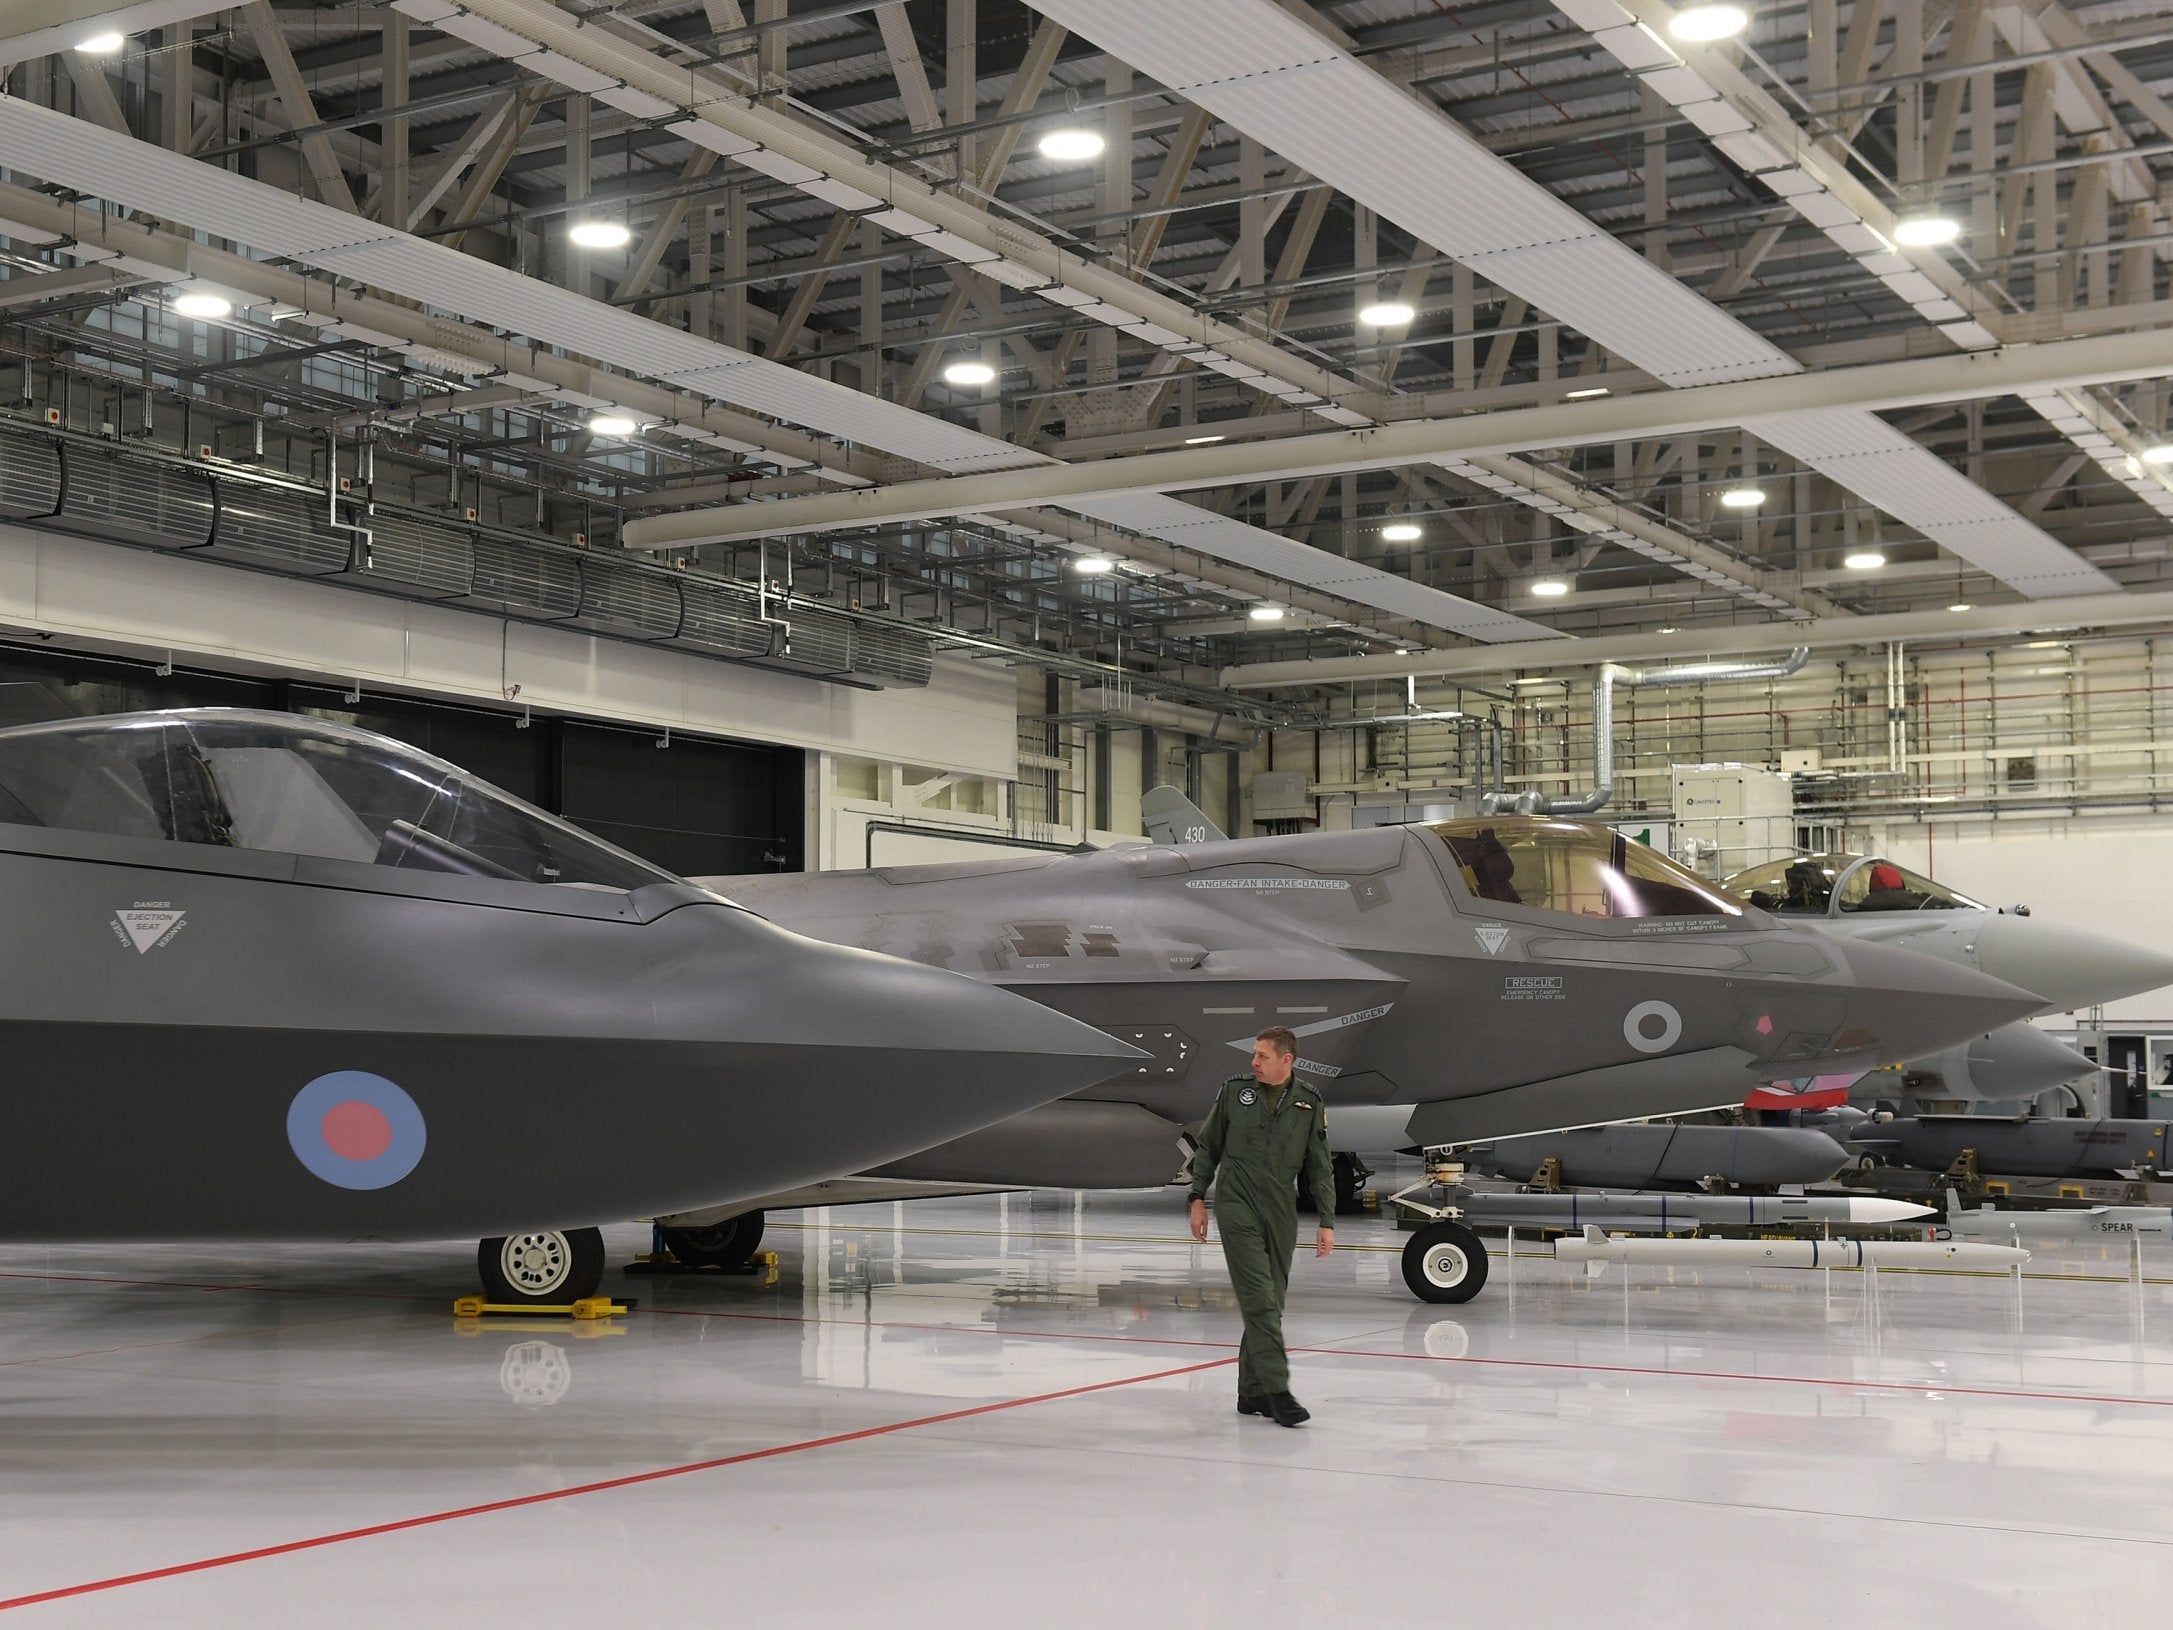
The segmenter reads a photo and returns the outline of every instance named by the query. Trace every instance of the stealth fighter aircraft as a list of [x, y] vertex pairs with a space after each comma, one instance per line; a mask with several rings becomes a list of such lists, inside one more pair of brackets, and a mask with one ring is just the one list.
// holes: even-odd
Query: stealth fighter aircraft
[[[1409, 1142], [1444, 1144], [1739, 1104], [1759, 1081], [1861, 1068], [1960, 1041], [2032, 1008], [2035, 998], [1967, 969], [1789, 929], [1611, 830], [1555, 819], [1507, 818], [837, 873], [712, 880], [750, 908], [797, 932], [972, 974], [1090, 1023], [1152, 1055], [1124, 1076], [866, 1175], [902, 1185], [1144, 1186], [1169, 1180], [1183, 1129], [1204, 1117], [1219, 1082], [1242, 1069], [1259, 1029], [1286, 1024], [1301, 1037], [1301, 1067], [1333, 1107], [1402, 1105]], [[672, 1219], [691, 1248], [729, 1217], [720, 1209]]]
[[286, 714], [204, 710], [74, 720], [0, 730], [0, 860], [12, 930], [0, 937], [0, 1020], [9, 1066], [0, 1109], [9, 1180], [0, 1184], [0, 1241], [396, 1239], [481, 1235], [485, 1288], [501, 1299], [565, 1301], [593, 1292], [602, 1261], [593, 1223], [765, 1194], [925, 1148], [1135, 1066], [1142, 1052], [987, 982], [794, 935], [406, 746], [350, 728]]

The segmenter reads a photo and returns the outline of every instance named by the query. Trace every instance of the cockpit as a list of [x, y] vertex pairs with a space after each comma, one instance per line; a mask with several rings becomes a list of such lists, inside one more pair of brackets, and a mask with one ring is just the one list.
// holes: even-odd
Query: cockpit
[[1724, 882], [1727, 890], [1758, 908], [1782, 914], [1823, 915], [1932, 910], [1987, 910], [1981, 903], [1882, 857], [1827, 854], [1768, 862], [1734, 874]]
[[61, 721], [0, 730], [0, 822], [57, 830], [306, 856], [409, 870], [627, 891], [679, 879], [427, 754], [370, 732], [294, 714], [203, 709]]
[[1556, 820], [1503, 818], [1433, 822], [1429, 828], [1450, 850], [1466, 889], [1478, 900], [1583, 918], [1741, 917], [1739, 904], [1660, 852], [1604, 826]]

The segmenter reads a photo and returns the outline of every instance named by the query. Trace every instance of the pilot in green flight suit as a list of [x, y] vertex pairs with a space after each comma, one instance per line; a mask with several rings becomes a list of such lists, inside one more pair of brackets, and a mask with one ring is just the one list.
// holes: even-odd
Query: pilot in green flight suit
[[1318, 1208], [1317, 1257], [1332, 1252], [1335, 1190], [1324, 1099], [1318, 1089], [1294, 1078], [1297, 1038], [1285, 1027], [1272, 1027], [1255, 1039], [1251, 1075], [1227, 1079], [1202, 1129], [1190, 1168], [1189, 1216], [1194, 1239], [1205, 1242], [1207, 1230], [1206, 1188], [1219, 1177], [1215, 1211], [1230, 1276], [1245, 1323], [1238, 1368], [1238, 1413], [1271, 1416], [1285, 1428], [1303, 1425], [1310, 1413], [1291, 1395], [1281, 1320], [1296, 1240], [1296, 1180], [1302, 1172]]

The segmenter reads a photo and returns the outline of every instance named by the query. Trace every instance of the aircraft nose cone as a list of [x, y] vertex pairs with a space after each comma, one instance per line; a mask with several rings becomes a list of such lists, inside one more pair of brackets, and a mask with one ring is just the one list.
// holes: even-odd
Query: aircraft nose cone
[[2040, 1010], [2043, 1004], [2032, 994], [1979, 971], [1906, 950], [1852, 940], [1834, 945], [1847, 962], [1855, 985], [1845, 1001], [1846, 1017], [1834, 1044], [1866, 1064], [1893, 1063], [1944, 1050]]
[[2041, 996], [2049, 1010], [2071, 1010], [2123, 998], [2173, 984], [2173, 957], [2087, 931], [2008, 914], [1988, 916], [1976, 937], [1978, 966], [1988, 974]]
[[2094, 1068], [2093, 1064], [2076, 1049], [2027, 1023], [2010, 1024], [1965, 1045], [1961, 1085], [1981, 1099], [2004, 1100], [2029, 1097], [2056, 1087]]
[[844, 1061], [862, 1053], [873, 1070], [899, 1070], [941, 1084], [941, 1100], [977, 1115], [962, 1132], [1128, 1072], [1151, 1056], [1129, 1044], [1036, 1002], [966, 976], [867, 952], [824, 946], [822, 979], [837, 992], [809, 1040]]

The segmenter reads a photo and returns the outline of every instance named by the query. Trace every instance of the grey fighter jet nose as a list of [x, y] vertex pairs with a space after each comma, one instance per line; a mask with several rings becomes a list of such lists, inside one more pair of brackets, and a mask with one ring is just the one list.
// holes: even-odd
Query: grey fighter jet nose
[[1857, 987], [1847, 993], [1844, 1022], [1832, 1046], [1849, 1054], [1851, 1068], [1863, 1062], [1886, 1063], [1920, 1057], [1967, 1041], [2041, 1009], [2043, 1003], [2031, 993], [1983, 973], [1914, 952], [1861, 941], [1843, 941], [1831, 947], [1846, 960]]
[[1995, 914], [1987, 916], [1976, 936], [1977, 965], [1987, 974], [2040, 995], [2047, 1009], [2068, 1010], [2114, 1000], [2173, 984], [2173, 956], [2079, 929], [2052, 924], [2038, 919]]

